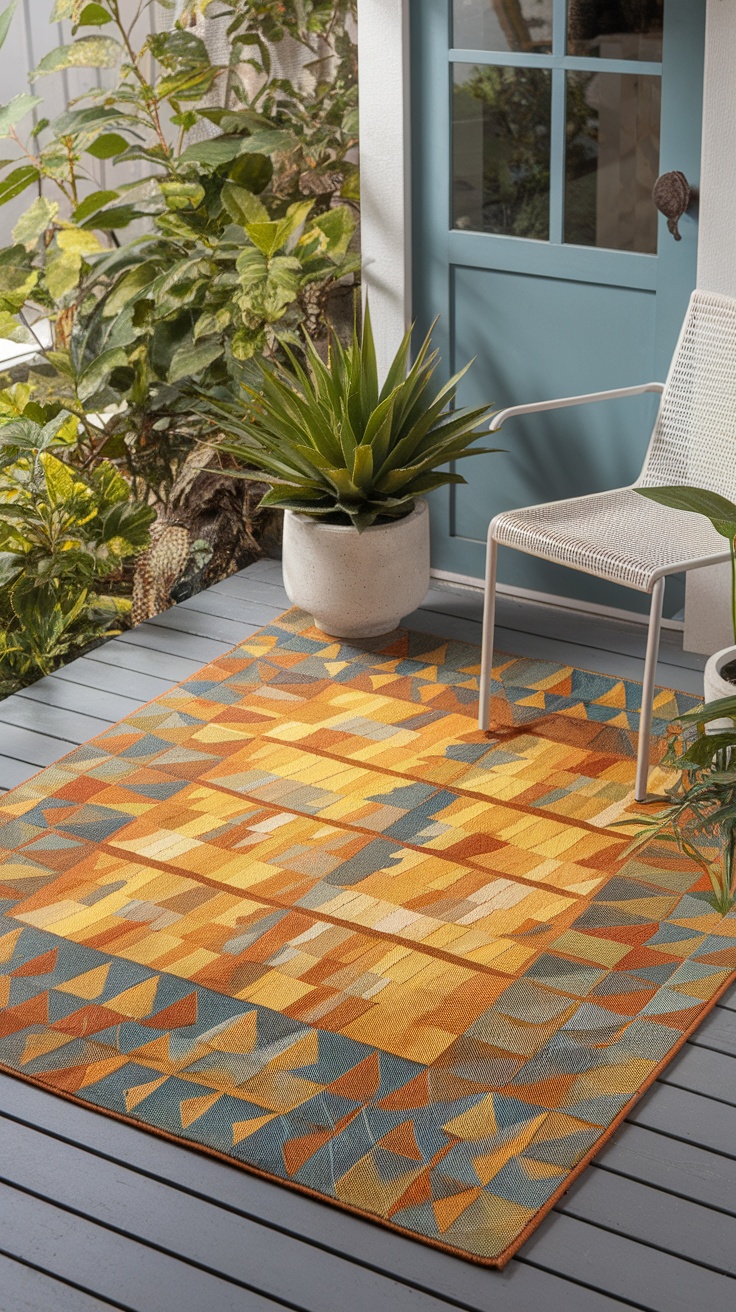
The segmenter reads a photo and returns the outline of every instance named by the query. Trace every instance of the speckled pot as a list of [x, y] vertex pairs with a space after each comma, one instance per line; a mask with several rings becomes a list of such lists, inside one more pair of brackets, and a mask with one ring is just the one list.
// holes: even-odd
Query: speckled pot
[[429, 510], [426, 501], [419, 499], [410, 515], [399, 520], [369, 528], [360, 534], [353, 527], [326, 524], [307, 516], [288, 511], [284, 512], [283, 559], [284, 586], [290, 601], [313, 616], [315, 625], [328, 635], [343, 638], [362, 638], [378, 636], [390, 632], [423, 601], [430, 584]]
[[[723, 677], [720, 672], [723, 667], [736, 658], [736, 646], [726, 648], [710, 657], [706, 665], [704, 673], [704, 700], [706, 704], [726, 697], [736, 697], [736, 685]], [[733, 725], [734, 721], [724, 718], [709, 722], [707, 733], [712, 734], [724, 729], [729, 730]]]

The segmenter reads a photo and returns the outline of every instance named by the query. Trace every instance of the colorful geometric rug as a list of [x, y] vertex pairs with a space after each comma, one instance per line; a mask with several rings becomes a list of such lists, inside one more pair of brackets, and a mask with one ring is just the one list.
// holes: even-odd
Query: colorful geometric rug
[[[539, 661], [505, 658], [495, 670], [492, 735], [475, 729], [479, 650], [407, 631], [355, 646], [329, 639], [294, 610], [192, 678], [0, 800], [0, 1060], [5, 1070], [67, 1097], [214, 1154], [472, 1260], [502, 1267], [726, 988], [736, 964], [736, 916], [719, 917], [704, 898], [701, 874], [666, 848], [623, 859], [627, 833], [611, 826], [632, 808], [639, 685]], [[694, 699], [659, 691], [654, 714], [660, 749], [667, 722]]]

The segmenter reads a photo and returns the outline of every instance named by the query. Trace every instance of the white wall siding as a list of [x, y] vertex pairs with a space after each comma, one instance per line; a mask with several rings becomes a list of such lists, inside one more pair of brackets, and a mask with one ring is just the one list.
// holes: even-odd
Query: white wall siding
[[409, 151], [409, 41], [408, 0], [358, 0], [361, 196], [361, 219], [364, 291], [369, 296], [380, 368], [384, 373], [411, 319], [411, 227]]
[[[705, 83], [703, 115], [703, 151], [700, 192], [698, 286], [706, 290], [736, 297], [736, 76], [736, 4], [731, 0], [707, 0]], [[730, 620], [730, 566], [722, 565], [689, 573], [687, 581], [685, 623], [685, 645], [687, 650], [708, 654], [734, 642]], [[736, 461], [736, 435], [733, 454]]]

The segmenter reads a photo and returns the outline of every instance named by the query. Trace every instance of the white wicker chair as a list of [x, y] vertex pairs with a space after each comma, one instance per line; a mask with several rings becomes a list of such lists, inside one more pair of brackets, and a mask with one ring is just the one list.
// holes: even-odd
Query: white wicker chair
[[668, 509], [635, 493], [634, 487], [678, 484], [703, 487], [736, 498], [736, 300], [697, 291], [692, 296], [666, 383], [651, 383], [623, 389], [512, 407], [496, 414], [490, 426], [494, 432], [514, 416], [652, 392], [663, 394], [644, 465], [637, 482], [630, 487], [501, 513], [492, 520], [488, 530], [479, 711], [479, 728], [489, 728], [496, 583], [497, 549], [500, 544], [652, 594], [642, 699], [635, 793], [636, 800], [644, 801], [647, 793], [653, 697], [659, 645], [665, 576], [730, 559], [725, 541], [703, 517]]

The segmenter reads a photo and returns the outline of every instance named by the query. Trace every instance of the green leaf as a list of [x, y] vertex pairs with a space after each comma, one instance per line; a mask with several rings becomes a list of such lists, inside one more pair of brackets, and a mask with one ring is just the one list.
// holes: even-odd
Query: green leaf
[[264, 223], [269, 222], [269, 214], [262, 202], [248, 190], [231, 182], [225, 182], [221, 192], [221, 198], [226, 210], [234, 222], [246, 228], [247, 224]]
[[123, 204], [99, 210], [93, 215], [83, 221], [81, 226], [86, 230], [106, 231], [120, 229], [128, 226], [133, 222], [142, 217], [144, 212], [134, 204]]
[[119, 197], [119, 192], [112, 190], [96, 190], [86, 197], [76, 208], [73, 212], [73, 218], [76, 223], [80, 224], [112, 201]]
[[24, 559], [22, 555], [10, 552], [0, 551], [0, 591], [9, 587], [22, 572]]
[[366, 491], [370, 489], [373, 477], [373, 454], [370, 446], [358, 445], [355, 450], [353, 460], [352, 482], [362, 491]]
[[77, 254], [84, 256], [101, 252], [104, 248], [94, 234], [75, 227], [68, 227], [56, 233], [56, 242], [59, 248], [66, 253]]
[[58, 302], [77, 286], [81, 272], [82, 262], [81, 255], [74, 253], [65, 253], [61, 250], [52, 248], [47, 259], [46, 274], [46, 285], [49, 293], [54, 300]]
[[5, 138], [11, 136], [11, 130], [29, 113], [42, 102], [42, 98], [28, 93], [22, 93], [12, 98], [8, 104], [0, 109], [0, 138]]
[[270, 155], [282, 153], [295, 148], [298, 143], [293, 133], [283, 130], [269, 128], [267, 129], [254, 131], [249, 137], [241, 138], [241, 153]]
[[0, 339], [12, 341], [25, 344], [33, 344], [34, 340], [31, 333], [21, 324], [19, 324], [13, 315], [5, 310], [0, 310]]
[[233, 183], [256, 195], [262, 193], [271, 181], [274, 171], [273, 161], [268, 155], [256, 153], [237, 156], [230, 169], [230, 177]]
[[246, 232], [260, 253], [268, 258], [274, 254], [283, 244], [285, 237], [282, 232], [283, 224], [278, 221], [257, 221], [246, 226]]
[[17, 7], [18, 0], [12, 0], [11, 4], [0, 14], [0, 48], [2, 47], [7, 37], [14, 14]]
[[160, 189], [166, 201], [167, 206], [173, 210], [193, 209], [198, 207], [205, 198], [205, 191], [199, 182], [186, 182], [179, 180], [165, 181], [160, 184]]
[[639, 487], [635, 489], [639, 494], [667, 507], [699, 514], [710, 520], [717, 532], [721, 535], [732, 540], [736, 535], [736, 504], [720, 494], [704, 489], [677, 485], [669, 486], [657, 487]]
[[83, 108], [67, 110], [51, 122], [50, 127], [55, 136], [76, 136], [84, 133], [88, 134], [113, 122], [119, 123], [129, 117], [119, 109], [97, 104]]
[[116, 317], [125, 306], [142, 295], [150, 286], [152, 279], [158, 271], [158, 266], [150, 261], [146, 261], [129, 269], [124, 273], [103, 303], [102, 311], [103, 317]]
[[316, 218], [312, 222], [305, 237], [315, 229], [322, 233], [324, 238], [323, 248], [325, 252], [331, 256], [338, 256], [346, 253], [356, 228], [356, 219], [347, 206], [339, 206]]
[[0, 249], [0, 307], [11, 312], [18, 312], [38, 282], [38, 272], [32, 268], [30, 255], [23, 246], [17, 245]]
[[229, 163], [239, 155], [243, 149], [246, 139], [241, 137], [228, 138], [220, 137], [190, 144], [180, 155], [181, 163], [192, 162], [215, 168]]
[[64, 410], [43, 426], [37, 422], [24, 416], [0, 425], [0, 444], [21, 452], [45, 451], [55, 446], [66, 445], [65, 427], [71, 419], [76, 426], [77, 420]]
[[90, 3], [85, 5], [81, 12], [76, 20], [75, 27], [86, 26], [102, 26], [113, 21], [112, 17], [108, 11], [99, 3]]
[[239, 255], [236, 262], [236, 268], [240, 278], [240, 282], [245, 290], [251, 290], [266, 281], [268, 273], [268, 264], [266, 258], [258, 249], [251, 247], [246, 247]]
[[95, 158], [103, 160], [119, 155], [128, 148], [128, 141], [118, 133], [103, 133], [92, 143], [86, 147], [86, 152]]
[[138, 552], [148, 546], [150, 539], [150, 526], [156, 516], [155, 510], [145, 505], [131, 504], [126, 501], [113, 506], [102, 515], [99, 531], [99, 540], [104, 543], [113, 543], [117, 548], [117, 555], [127, 555]]
[[24, 165], [11, 171], [0, 183], [0, 205], [7, 203], [21, 193], [29, 186], [38, 181], [40, 175], [38, 169], [31, 165]]
[[118, 347], [105, 351], [84, 370], [79, 379], [77, 386], [77, 393], [81, 401], [86, 402], [105, 385], [114, 369], [120, 367], [125, 367], [128, 362], [127, 354], [122, 348]]
[[201, 372], [224, 354], [224, 343], [220, 340], [197, 343], [186, 341], [174, 351], [168, 373], [168, 381], [172, 383], [195, 375]]
[[23, 245], [29, 248], [34, 246], [40, 236], [50, 228], [59, 210], [59, 203], [50, 201], [45, 196], [39, 196], [18, 220], [13, 230], [13, 239], [16, 244]]
[[105, 36], [85, 36], [69, 45], [59, 47], [46, 54], [31, 76], [33, 78], [46, 75], [74, 67], [99, 68], [111, 68], [117, 65], [123, 53], [122, 46], [113, 38]]
[[[73, 474], [64, 463], [52, 455], [46, 453], [41, 456], [44, 472], [48, 496], [52, 504], [61, 505], [70, 502], [75, 495], [75, 480]], [[78, 486], [84, 489], [83, 483]]]

